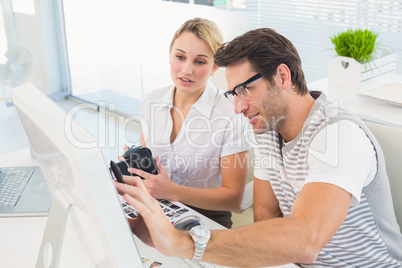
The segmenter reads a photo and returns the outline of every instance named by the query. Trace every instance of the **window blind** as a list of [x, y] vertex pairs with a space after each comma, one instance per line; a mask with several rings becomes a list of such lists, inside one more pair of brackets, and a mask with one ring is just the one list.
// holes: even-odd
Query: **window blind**
[[330, 37], [346, 29], [367, 28], [379, 32], [379, 44], [388, 48], [397, 55], [397, 73], [401, 73], [402, 63], [402, 1], [398, 0], [349, 0], [345, 1], [323, 0], [283, 0], [279, 1], [269, 0], [248, 0], [246, 9], [247, 15], [247, 26], [249, 30], [261, 27], [268, 27], [273, 28], [292, 42], [299, 52], [307, 82], [311, 82], [328, 76], [328, 68], [329, 60], [336, 55], [331, 42]]

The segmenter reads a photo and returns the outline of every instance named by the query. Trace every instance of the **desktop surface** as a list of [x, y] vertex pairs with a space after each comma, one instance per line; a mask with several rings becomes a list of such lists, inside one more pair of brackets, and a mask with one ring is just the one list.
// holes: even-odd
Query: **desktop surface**
[[[2, 253], [1, 266], [4, 267], [25, 267], [23, 268], [35, 267], [47, 219], [47, 217], [11, 217], [9, 218], [2, 218], [0, 222], [0, 236], [2, 241], [0, 244], [0, 252]], [[165, 256], [155, 249], [144, 244], [138, 238], [134, 237], [140, 254], [143, 258], [153, 260], [158, 260], [166, 266], [171, 268], [200, 267], [220, 268], [225, 266], [206, 264], [201, 265], [188, 260]], [[83, 255], [74, 250], [77, 242], [77, 237], [67, 235], [63, 245], [60, 263], [60, 267], [93, 267]], [[37, 165], [36, 160], [32, 160], [29, 148], [7, 154], [0, 155], [0, 166], [17, 165]], [[224, 229], [224, 227], [195, 211], [193, 213], [200, 217], [204, 225], [211, 229]], [[273, 267], [293, 268], [298, 266], [292, 264]]]
[[[359, 95], [359, 91], [369, 90], [382, 87], [383, 86], [394, 81], [402, 81], [402, 75], [393, 75], [388, 80], [378, 81], [361, 89], [352, 88], [345, 86], [337, 85], [328, 83], [328, 77], [308, 84], [309, 91], [321, 91], [327, 94], [328, 98], [333, 101], [338, 101], [341, 106], [349, 110], [357, 115], [363, 120], [370, 121], [390, 126], [402, 128], [402, 106], [392, 104], [388, 102], [378, 100]], [[402, 87], [398, 90], [402, 91]]]

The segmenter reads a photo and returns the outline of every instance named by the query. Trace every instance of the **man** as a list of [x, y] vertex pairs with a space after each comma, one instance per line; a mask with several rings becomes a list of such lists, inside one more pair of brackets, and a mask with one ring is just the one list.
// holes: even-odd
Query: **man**
[[[254, 173], [254, 201], [255, 223], [232, 230], [213, 230], [204, 252], [199, 246], [195, 247], [189, 233], [176, 231], [164, 216], [156, 201], [152, 199], [139, 179], [126, 177], [129, 185], [115, 184], [118, 190], [128, 202], [138, 209], [142, 217], [137, 221], [130, 222], [133, 232], [147, 243], [154, 246], [164, 254], [199, 259], [201, 254], [202, 261], [233, 266], [264, 266], [297, 263], [305, 267], [402, 267], [402, 238], [393, 209], [390, 190], [382, 151], [375, 138], [358, 117], [328, 101], [324, 94], [308, 92], [298, 53], [290, 41], [271, 29], [264, 28], [248, 32], [226, 44], [216, 52], [215, 61], [220, 67], [224, 65], [229, 88], [225, 95], [234, 95], [234, 110], [248, 118], [256, 135], [257, 143], [255, 151], [257, 162]], [[148, 175], [140, 172], [140, 176]]]

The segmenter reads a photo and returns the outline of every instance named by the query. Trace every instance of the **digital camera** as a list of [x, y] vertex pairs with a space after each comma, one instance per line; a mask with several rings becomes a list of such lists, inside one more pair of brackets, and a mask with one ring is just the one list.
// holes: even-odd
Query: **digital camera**
[[[158, 174], [156, 163], [149, 148], [142, 146], [132, 146], [129, 150], [125, 151], [122, 156], [126, 159], [117, 163], [111, 162], [111, 171], [113, 172], [116, 179], [121, 177], [121, 175], [134, 176], [140, 176], [133, 173], [128, 172], [127, 168], [134, 168], [139, 169], [152, 174]], [[115, 174], [119, 171], [120, 171], [120, 174]], [[116, 167], [117, 166], [119, 170]]]

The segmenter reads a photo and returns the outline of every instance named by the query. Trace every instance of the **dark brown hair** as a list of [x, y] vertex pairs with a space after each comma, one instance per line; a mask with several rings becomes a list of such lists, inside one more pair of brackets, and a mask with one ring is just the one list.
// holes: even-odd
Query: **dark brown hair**
[[264, 78], [272, 84], [274, 82], [273, 77], [276, 73], [276, 68], [282, 63], [287, 65], [291, 73], [291, 81], [299, 94], [304, 95], [308, 93], [307, 87], [303, 71], [301, 67], [301, 60], [296, 49], [290, 41], [272, 29], [268, 28], [261, 28], [247, 32], [220, 47], [214, 57], [215, 63], [220, 66], [225, 67], [238, 62], [239, 61], [245, 59], [249, 62], [254, 70], [262, 74]]

